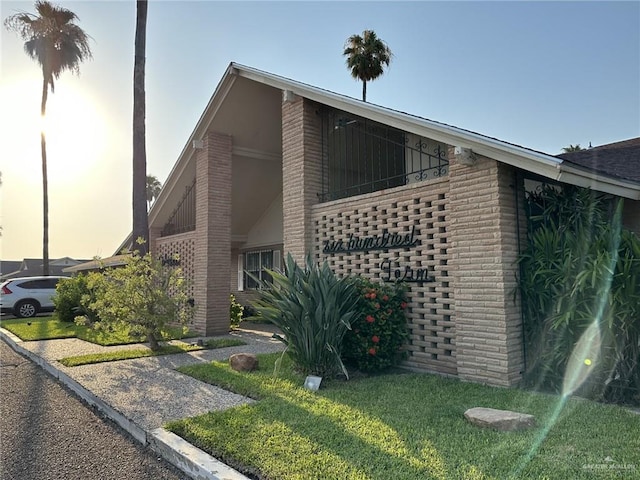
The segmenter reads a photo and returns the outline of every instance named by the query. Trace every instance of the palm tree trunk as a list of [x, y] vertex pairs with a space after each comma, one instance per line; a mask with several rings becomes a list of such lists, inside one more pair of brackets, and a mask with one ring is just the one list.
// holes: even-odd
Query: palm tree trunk
[[[148, 222], [146, 198], [146, 146], [145, 115], [146, 111], [145, 96], [145, 66], [147, 7], [147, 0], [137, 0], [137, 7], [135, 43], [134, 82], [133, 94], [134, 98], [133, 117], [133, 219], [132, 239], [133, 241], [132, 250], [138, 250], [142, 256], [148, 252]], [[141, 244], [136, 243], [139, 238], [145, 242]]]
[[366, 80], [363, 80], [363, 101], [366, 102], [366, 88], [367, 84]]
[[[45, 277], [49, 275], [48, 230], [48, 186], [47, 165], [46, 142], [46, 136], [44, 127], [44, 123], [41, 127], [41, 148], [42, 168], [43, 190], [43, 269], [42, 273]], [[43, 85], [41, 107], [41, 120], [44, 121], [46, 113], [46, 105], [48, 93], [48, 82], [47, 75], [43, 73]]]

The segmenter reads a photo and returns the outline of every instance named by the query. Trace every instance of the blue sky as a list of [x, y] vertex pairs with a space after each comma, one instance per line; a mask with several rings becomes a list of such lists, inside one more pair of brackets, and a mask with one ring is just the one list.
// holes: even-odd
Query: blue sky
[[[394, 60], [384, 76], [368, 85], [368, 101], [556, 155], [568, 144], [597, 145], [640, 136], [640, 2], [275, 2], [149, 1], [147, 41], [147, 145], [148, 171], [164, 181], [230, 61], [234, 61], [359, 99], [362, 85], [351, 78], [341, 55], [346, 37], [366, 29], [374, 29], [393, 51]], [[93, 60], [82, 65], [80, 77], [64, 73], [49, 101], [50, 122], [55, 123], [49, 133], [51, 256], [94, 257], [111, 255], [130, 230], [131, 220], [131, 143], [132, 83], [135, 6], [133, 1], [87, 2], [56, 2], [79, 15], [79, 24], [92, 38]], [[41, 257], [41, 200], [39, 134], [32, 126], [38, 119], [41, 85], [40, 69], [22, 52], [22, 43], [14, 34], [1, 29], [0, 169], [3, 173], [2, 200], [2, 259]], [[33, 11], [33, 2], [0, 2], [1, 20], [19, 10]]]

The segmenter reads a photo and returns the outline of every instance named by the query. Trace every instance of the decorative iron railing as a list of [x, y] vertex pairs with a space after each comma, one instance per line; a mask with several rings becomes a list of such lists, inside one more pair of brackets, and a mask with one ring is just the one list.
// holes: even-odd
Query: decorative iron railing
[[196, 180], [194, 179], [191, 185], [187, 186], [182, 198], [164, 226], [159, 236], [164, 237], [195, 230], [196, 224], [196, 209], [195, 186]]
[[321, 201], [327, 201], [371, 192], [440, 177], [447, 175], [449, 164], [445, 145], [441, 143], [399, 130], [370, 120], [333, 109], [326, 109], [321, 112], [322, 118], [322, 191], [319, 195]]

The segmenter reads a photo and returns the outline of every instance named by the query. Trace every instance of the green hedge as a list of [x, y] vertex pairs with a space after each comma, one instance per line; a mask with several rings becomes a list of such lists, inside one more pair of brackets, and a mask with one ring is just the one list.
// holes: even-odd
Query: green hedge
[[525, 380], [527, 385], [558, 392], [571, 393], [575, 390], [578, 394], [610, 402], [640, 404], [640, 241], [634, 233], [621, 228], [622, 200], [581, 188], [546, 186], [528, 197], [529, 230], [527, 247], [520, 257], [521, 272], [519, 281], [524, 315], [526, 365]]

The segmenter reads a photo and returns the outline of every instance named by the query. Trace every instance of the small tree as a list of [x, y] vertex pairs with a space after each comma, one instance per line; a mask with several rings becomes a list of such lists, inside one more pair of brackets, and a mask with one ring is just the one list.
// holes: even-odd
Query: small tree
[[130, 327], [131, 333], [145, 336], [152, 350], [158, 349], [160, 340], [168, 324], [175, 323], [185, 326], [193, 317], [193, 307], [188, 294], [187, 286], [180, 267], [162, 265], [161, 261], [153, 258], [150, 254], [141, 255], [136, 250], [127, 261], [125, 266], [107, 270], [103, 275], [103, 281], [96, 285], [98, 292], [95, 300], [89, 306], [100, 317], [99, 328], [123, 323]]

